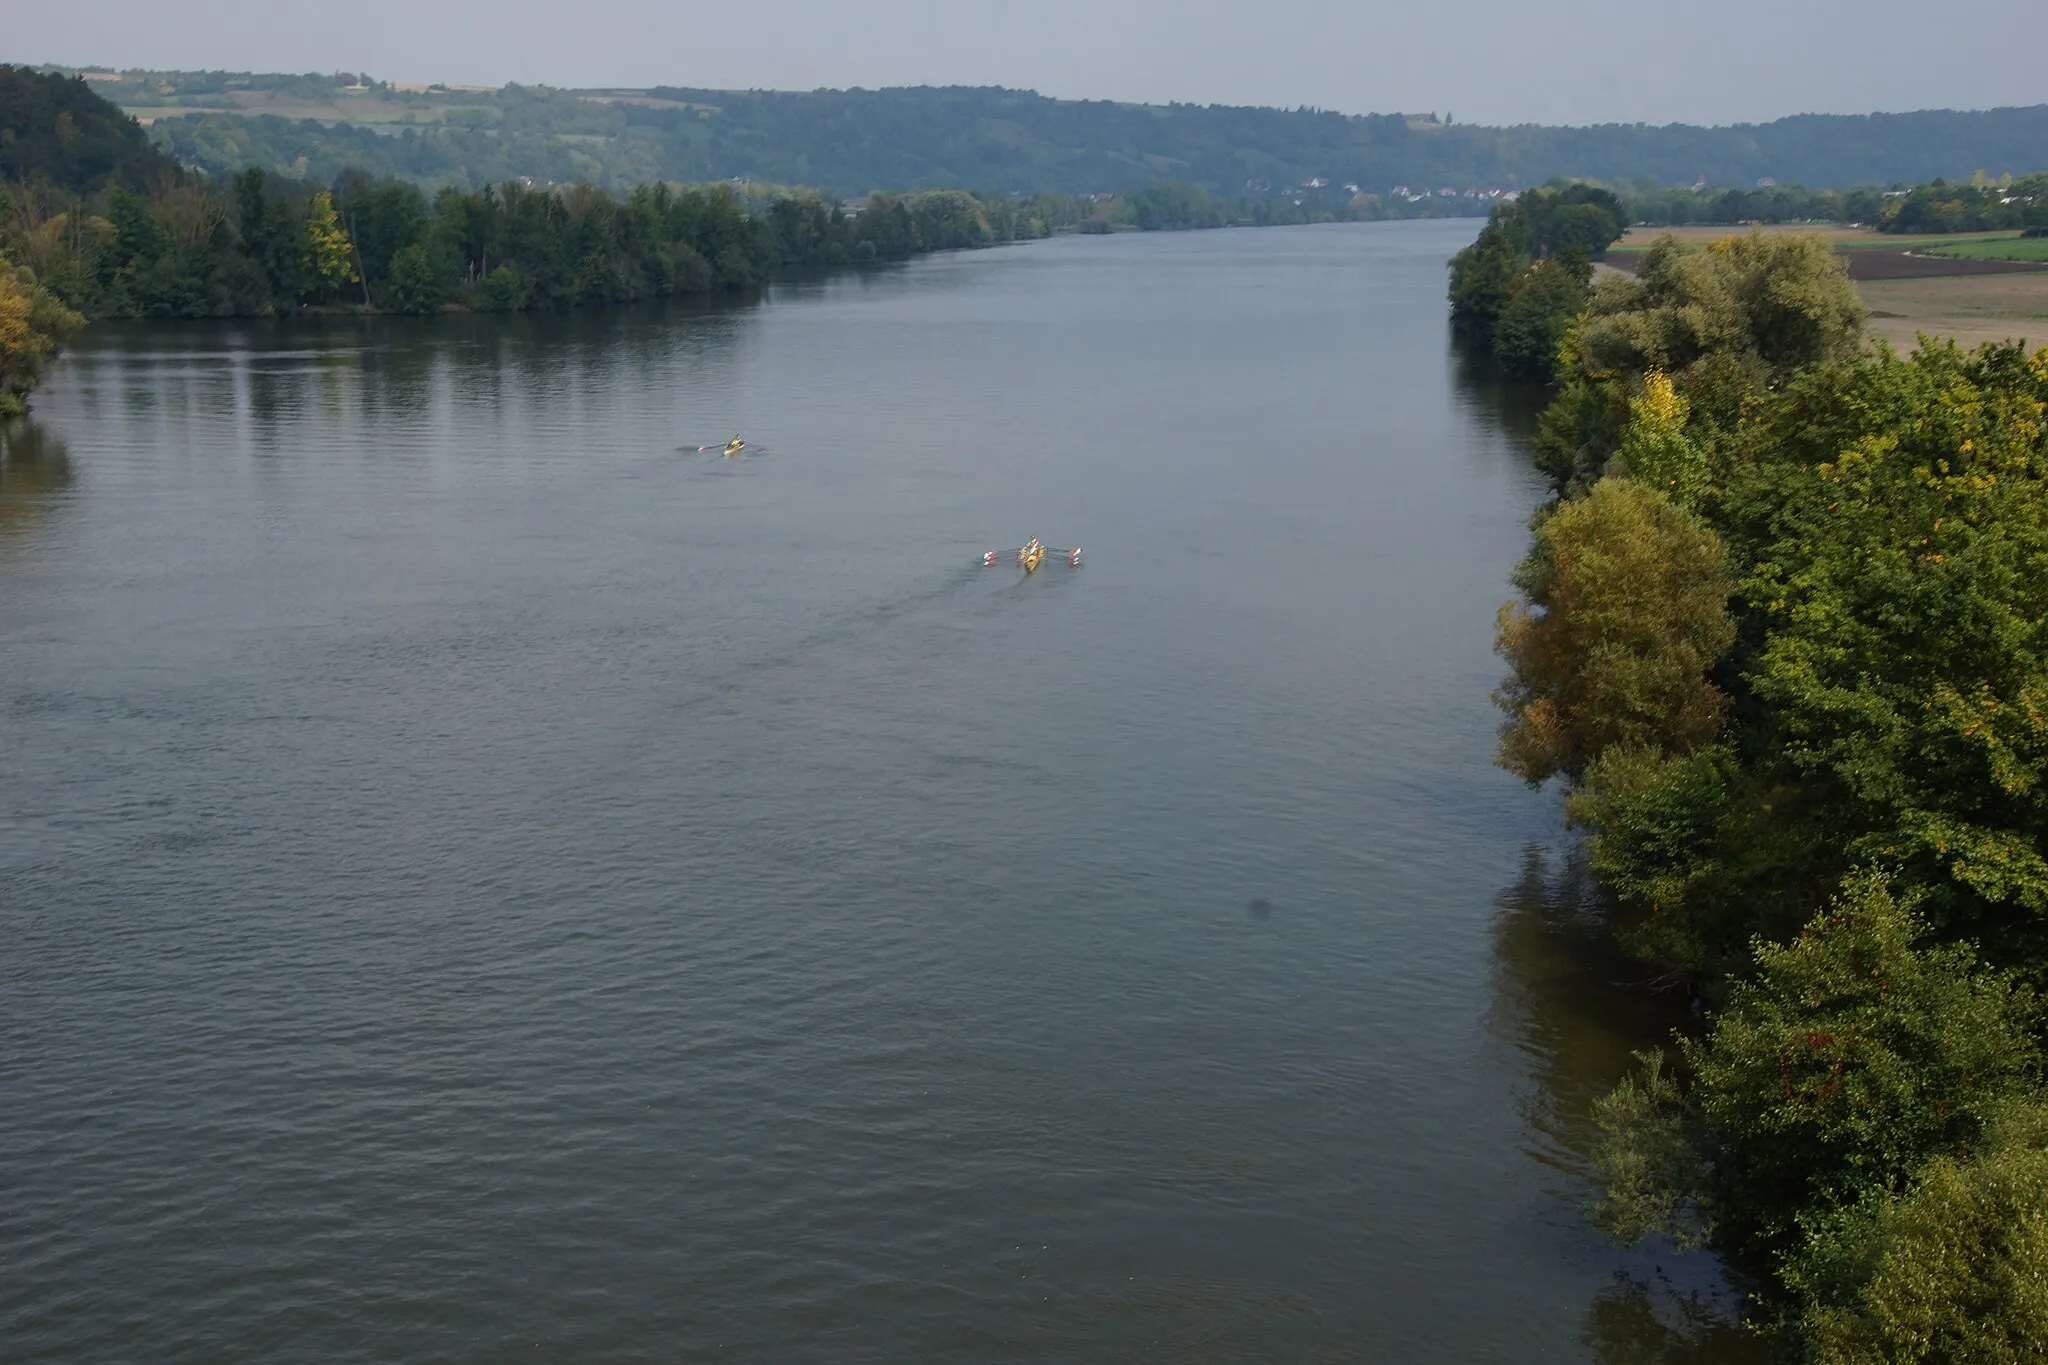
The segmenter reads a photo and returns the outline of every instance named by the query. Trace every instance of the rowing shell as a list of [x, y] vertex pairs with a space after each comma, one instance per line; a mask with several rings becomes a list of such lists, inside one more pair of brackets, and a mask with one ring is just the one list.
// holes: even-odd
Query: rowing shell
[[[1015, 552], [1019, 566], [1028, 574], [1036, 571], [1049, 553], [1055, 553], [1066, 560], [1071, 567], [1078, 567], [1081, 563], [1082, 550], [1078, 547], [1069, 550], [1051, 551], [1043, 544], [1034, 539]], [[983, 567], [992, 567], [1000, 561], [1003, 552], [991, 550], [983, 555], [980, 562]]]

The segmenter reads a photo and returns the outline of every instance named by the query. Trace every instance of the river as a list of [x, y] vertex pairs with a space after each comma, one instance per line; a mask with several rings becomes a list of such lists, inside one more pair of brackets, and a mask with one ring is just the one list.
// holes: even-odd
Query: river
[[[1493, 768], [1491, 624], [1541, 492], [1509, 401], [1462, 373], [1446, 342], [1445, 260], [1473, 231], [1455, 221], [1059, 240], [778, 287], [764, 299], [537, 316], [92, 327], [78, 339], [0, 461], [0, 1305], [0, 1354], [11, 1361], [1282, 1360], [1639, 1362], [1736, 1357], [1663, 1326], [1712, 1266], [1605, 1246], [1583, 1225], [1585, 1104], [1666, 1021], [1587, 927], [1554, 792], [1532, 793]], [[1088, 554], [1028, 576], [977, 557], [1032, 535]], [[679, 449], [739, 433], [754, 444], [736, 460]]]

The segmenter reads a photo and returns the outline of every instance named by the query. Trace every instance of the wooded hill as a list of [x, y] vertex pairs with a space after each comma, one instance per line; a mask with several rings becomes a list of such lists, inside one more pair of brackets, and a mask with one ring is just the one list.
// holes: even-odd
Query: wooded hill
[[1752, 185], [1763, 179], [1826, 188], [2037, 171], [2048, 140], [2048, 106], [1852, 116], [1806, 115], [1742, 126], [1487, 127], [1412, 115], [1061, 100], [1000, 88], [930, 87], [793, 93], [672, 88], [609, 90], [400, 88], [346, 72], [333, 77], [235, 73], [128, 72], [93, 86], [151, 124], [152, 137], [182, 161], [215, 172], [249, 166], [325, 182], [347, 166], [427, 184], [472, 187], [519, 177], [618, 188], [636, 183], [744, 178], [857, 194], [879, 187], [955, 187], [1008, 192], [1085, 193], [1187, 181], [1220, 193], [1298, 194], [1310, 180], [1387, 196], [1401, 184], [1416, 189], [1518, 188], [1566, 176], [1643, 189], [1679, 184]]

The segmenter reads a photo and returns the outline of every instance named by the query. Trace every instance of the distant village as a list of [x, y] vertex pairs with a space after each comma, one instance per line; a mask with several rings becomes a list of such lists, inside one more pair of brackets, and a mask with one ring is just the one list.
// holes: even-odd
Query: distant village
[[1450, 199], [1462, 199], [1508, 203], [1514, 202], [1518, 198], [1519, 190], [1490, 188], [1468, 188], [1461, 190], [1449, 186], [1433, 190], [1427, 187], [1413, 189], [1406, 185], [1397, 185], [1390, 191], [1393, 197], [1408, 203], [1419, 203], [1433, 198]]
[[[1412, 204], [1435, 199], [1460, 199], [1485, 202], [1514, 203], [1520, 192], [1514, 189], [1441, 187], [1434, 190], [1428, 187], [1414, 188], [1407, 185], [1396, 185], [1391, 191], [1391, 197]], [[1322, 192], [1337, 188], [1346, 194], [1355, 196], [1361, 193], [1361, 185], [1349, 182], [1336, 187], [1328, 177], [1313, 177], [1280, 191], [1284, 193]], [[1274, 186], [1269, 180], [1255, 178], [1245, 181], [1245, 191], [1254, 194], [1274, 193]]]

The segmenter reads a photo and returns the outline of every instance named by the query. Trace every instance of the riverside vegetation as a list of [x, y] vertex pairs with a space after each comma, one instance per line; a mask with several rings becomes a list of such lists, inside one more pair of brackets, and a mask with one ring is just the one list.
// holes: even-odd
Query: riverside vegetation
[[34, 271], [43, 288], [89, 316], [254, 316], [311, 306], [349, 306], [420, 314], [452, 304], [491, 310], [556, 307], [747, 287], [783, 268], [903, 259], [919, 252], [1043, 235], [1049, 226], [1029, 202], [990, 204], [958, 190], [871, 196], [857, 213], [799, 191], [776, 192], [751, 205], [731, 186], [638, 186], [619, 198], [582, 185], [533, 189], [516, 181], [469, 192], [445, 189], [430, 199], [415, 185], [347, 170], [329, 186], [281, 177], [250, 167], [223, 179], [183, 169], [149, 143], [139, 126], [80, 82], [0, 66], [0, 91], [11, 136], [0, 150], [0, 250]]
[[1791, 1357], [1824, 1362], [2014, 1362], [2048, 1357], [2048, 1101], [2042, 1075], [2048, 944], [2048, 352], [1928, 341], [1907, 357], [1864, 341], [1864, 310], [1838, 259], [1811, 239], [1753, 232], [1691, 251], [1668, 237], [1647, 250], [1635, 277], [1586, 282], [1573, 254], [1592, 243], [1556, 230], [1562, 197], [1501, 215], [1453, 267], [1452, 302], [1483, 346], [1532, 347], [1512, 322], [1523, 299], [1561, 339], [1544, 370], [1555, 388], [1538, 434], [1538, 460], [1557, 485], [1500, 621], [1502, 765], [1532, 783], [1559, 777], [1626, 946], [1670, 982], [1698, 990], [1703, 1026], [1653, 1054], [1600, 1104], [1598, 1223], [1616, 1236], [1711, 1244], [1758, 1283], [1756, 1323]]
[[416, 184], [350, 169], [325, 186], [248, 167], [216, 177], [178, 165], [150, 142], [135, 121], [76, 79], [0, 66], [0, 119], [10, 134], [0, 145], [0, 413], [16, 412], [62, 339], [86, 317], [262, 317], [311, 307], [405, 313], [552, 309], [753, 287], [787, 271], [904, 260], [917, 254], [1041, 237], [1058, 230], [1158, 230], [1317, 221], [1351, 216], [1343, 206], [1224, 200], [1195, 185], [1162, 184], [1119, 196], [983, 195], [948, 189], [872, 194], [852, 208], [809, 191], [754, 185], [638, 185], [617, 196], [583, 184], [534, 187], [515, 181], [471, 191], [444, 187], [430, 197]]

